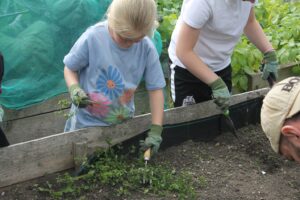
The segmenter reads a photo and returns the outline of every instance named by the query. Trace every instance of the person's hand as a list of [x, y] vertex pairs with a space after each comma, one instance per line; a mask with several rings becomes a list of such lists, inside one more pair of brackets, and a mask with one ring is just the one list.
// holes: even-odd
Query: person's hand
[[88, 106], [90, 104], [89, 102], [89, 98], [85, 92], [80, 88], [79, 84], [74, 84], [69, 87], [69, 91], [72, 102], [72, 103], [81, 108], [84, 107]]
[[161, 136], [163, 128], [162, 126], [158, 125], [156, 125], [152, 124], [150, 130], [149, 129], [148, 135], [145, 140], [140, 141], [140, 144], [141, 150], [145, 151], [146, 150], [151, 147], [152, 153], [157, 153], [159, 149], [160, 145], [162, 141], [162, 137]]
[[261, 68], [262, 68], [262, 78], [263, 80], [267, 80], [271, 73], [275, 76], [275, 80], [277, 80], [278, 76], [278, 63], [275, 51], [273, 49], [272, 51], [266, 52], [264, 55], [264, 56]]
[[208, 86], [210, 86], [212, 90], [212, 94], [214, 101], [214, 102], [224, 113], [227, 109], [228, 110], [229, 105], [230, 93], [224, 81], [219, 77], [218, 79], [213, 82]]

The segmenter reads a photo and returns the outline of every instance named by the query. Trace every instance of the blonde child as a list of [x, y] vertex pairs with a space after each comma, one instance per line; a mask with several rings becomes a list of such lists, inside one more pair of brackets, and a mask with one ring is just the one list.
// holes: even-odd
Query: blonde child
[[152, 118], [152, 123], [146, 139], [142, 144], [143, 149], [151, 147], [156, 153], [162, 140], [161, 135], [162, 129], [164, 101], [163, 90], [165, 86], [165, 81], [157, 52], [151, 40], [148, 36], [152, 36], [156, 23], [156, 5], [154, 0], [114, 0], [108, 9], [107, 14], [107, 20], [98, 23], [88, 28], [76, 42], [68, 54], [64, 57], [64, 74], [65, 78], [73, 104], [71, 105], [71, 112], [76, 114], [67, 120], [65, 127], [65, 131], [71, 131], [85, 127], [98, 126], [108, 126], [122, 122], [127, 119], [133, 117], [135, 109], [134, 106], [134, 94], [141, 80], [144, 77], [146, 87], [149, 92], [150, 103]]

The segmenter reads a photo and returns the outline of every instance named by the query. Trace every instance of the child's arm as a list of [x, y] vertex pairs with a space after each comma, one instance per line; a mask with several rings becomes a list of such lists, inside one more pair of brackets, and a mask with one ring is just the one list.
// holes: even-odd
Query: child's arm
[[149, 96], [150, 106], [152, 117], [152, 124], [158, 125], [162, 126], [163, 121], [164, 107], [164, 97], [162, 89], [157, 90], [149, 91]]
[[161, 136], [163, 128], [162, 125], [163, 121], [164, 107], [164, 97], [162, 89], [157, 90], [149, 91], [150, 103], [152, 118], [152, 124], [145, 140], [141, 142], [141, 148], [144, 150], [151, 148], [152, 152], [153, 153], [157, 153], [159, 148], [162, 141], [162, 137]]
[[190, 72], [200, 80], [207, 84], [211, 84], [219, 78], [202, 60], [197, 54], [194, 50], [194, 48], [196, 44], [199, 37], [201, 37], [201, 31], [200, 29], [196, 29], [192, 27], [185, 23], [183, 23], [180, 30], [177, 42], [176, 53], [176, 54], [179, 59], [186, 67], [189, 72]]
[[263, 53], [274, 50], [271, 43], [270, 43], [263, 30], [261, 26], [257, 20], [256, 20], [254, 8], [252, 8], [250, 13], [249, 18], [246, 25], [244, 29], [244, 32], [248, 39]]
[[272, 45], [269, 41], [264, 32], [261, 26], [257, 20], [256, 19], [255, 15], [254, 8], [252, 8], [246, 27], [244, 28], [244, 32], [247, 37], [264, 55], [263, 62], [263, 67], [262, 65], [263, 71], [262, 77], [265, 81], [266, 80], [272, 75], [274, 75], [275, 81], [278, 77], [278, 62], [277, 57]]
[[222, 79], [205, 64], [202, 60], [196, 53], [194, 50], [196, 44], [199, 37], [201, 37], [201, 29], [196, 29], [192, 27], [185, 23], [183, 23], [179, 35], [177, 43], [176, 52], [177, 56], [186, 67], [189, 72], [190, 72], [199, 79], [208, 85], [212, 89], [213, 95], [214, 100], [215, 98], [215, 103], [223, 110], [227, 110], [229, 105], [230, 93], [226, 85]]
[[75, 72], [71, 70], [66, 66], [64, 68], [64, 76], [68, 89], [71, 85], [78, 84], [78, 76], [77, 72]]
[[86, 107], [88, 104], [89, 106], [89, 99], [87, 95], [81, 88], [79, 84], [77, 71], [75, 72], [71, 70], [66, 66], [64, 68], [64, 75], [67, 86], [69, 90], [70, 96], [73, 104], [74, 104], [79, 107]]

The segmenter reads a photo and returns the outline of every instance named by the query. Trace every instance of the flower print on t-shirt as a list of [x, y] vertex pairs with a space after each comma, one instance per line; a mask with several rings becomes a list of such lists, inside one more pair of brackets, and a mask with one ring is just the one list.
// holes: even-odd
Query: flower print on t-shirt
[[120, 73], [117, 69], [111, 66], [109, 66], [107, 70], [103, 69], [100, 71], [102, 72], [99, 77], [96, 84], [97, 84], [97, 90], [100, 90], [103, 94], [107, 96], [112, 100], [119, 97], [123, 92], [124, 88], [124, 85], [121, 74]]
[[124, 91], [123, 95], [119, 98], [119, 101], [121, 105], [125, 105], [129, 103], [131, 100], [134, 94], [135, 90], [136, 89], [127, 89], [129, 90], [124, 90]]
[[114, 124], [118, 124], [121, 123], [127, 119], [130, 118], [130, 112], [126, 107], [120, 106], [122, 107], [115, 108], [111, 110], [110, 111], [110, 112], [106, 118], [104, 118], [104, 121], [108, 123]]
[[101, 93], [92, 92], [94, 93], [88, 93], [89, 98], [93, 101], [92, 102], [87, 108], [88, 111], [95, 116], [101, 118], [106, 116], [109, 112], [111, 103], [112, 103], [106, 96]]

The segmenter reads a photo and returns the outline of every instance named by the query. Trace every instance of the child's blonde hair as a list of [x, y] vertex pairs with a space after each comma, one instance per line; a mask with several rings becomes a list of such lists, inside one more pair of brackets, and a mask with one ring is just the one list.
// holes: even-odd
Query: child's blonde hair
[[156, 4], [154, 0], [113, 0], [107, 12], [107, 18], [109, 26], [112, 30], [122, 37], [131, 39], [135, 39], [145, 35], [152, 36], [157, 24], [156, 19]]

